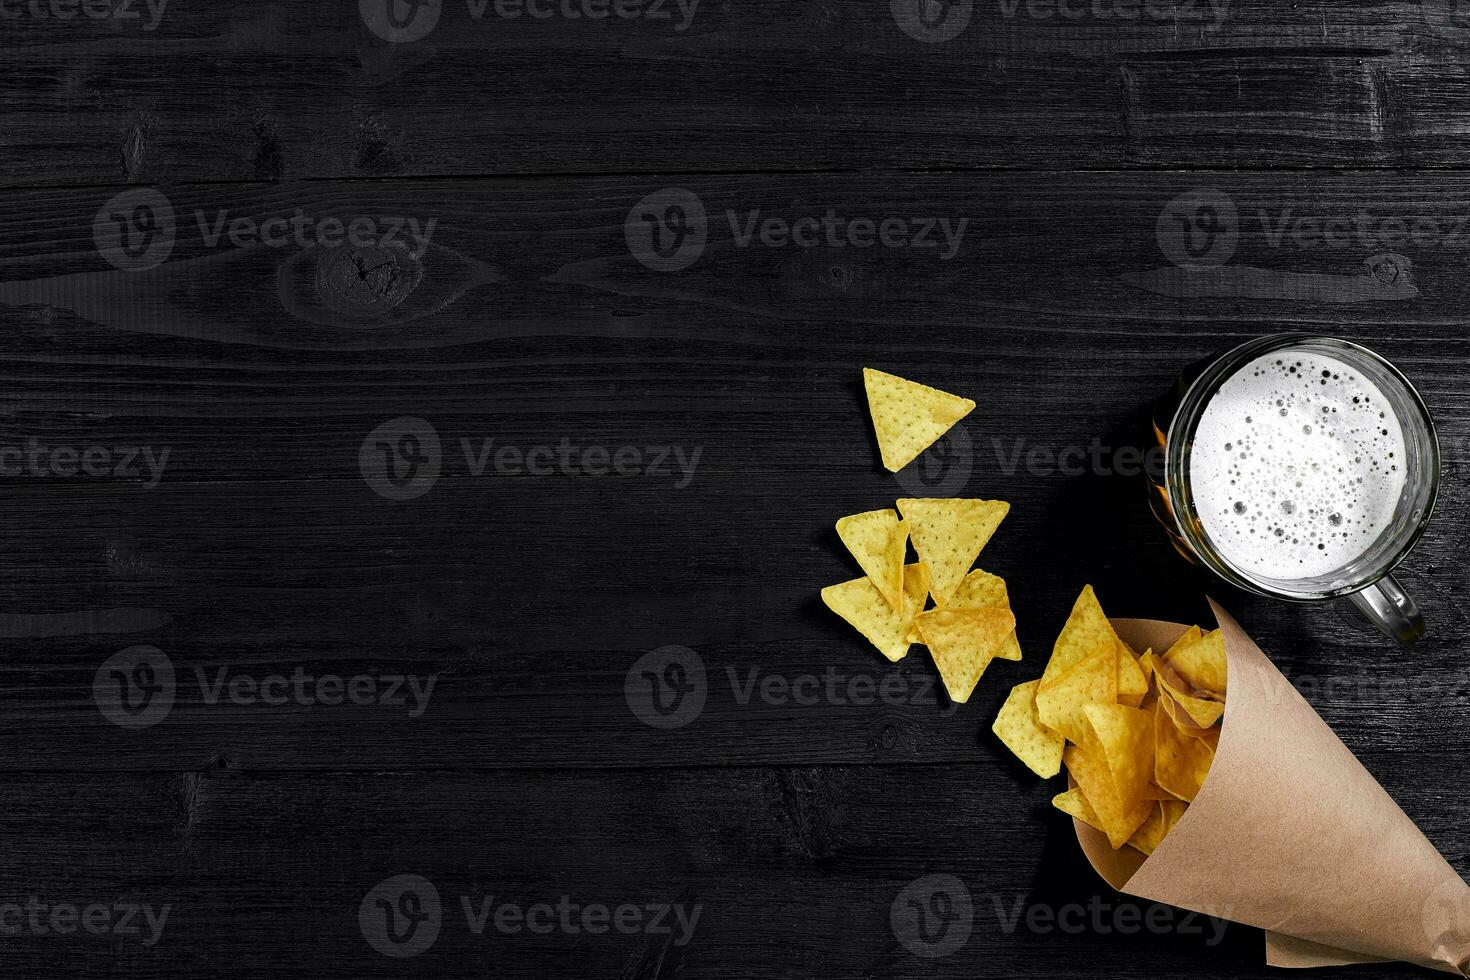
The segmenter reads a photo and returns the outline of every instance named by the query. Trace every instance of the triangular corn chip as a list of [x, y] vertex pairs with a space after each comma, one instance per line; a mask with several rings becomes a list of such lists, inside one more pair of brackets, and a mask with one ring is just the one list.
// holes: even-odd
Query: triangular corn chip
[[1154, 722], [1152, 713], [1122, 705], [1092, 703], [1082, 707], [1090, 735], [1089, 748], [1096, 747], [1112, 777], [1114, 786], [1125, 810], [1132, 812], [1144, 799], [1144, 794], [1154, 775]]
[[1185, 692], [1215, 700], [1223, 700], [1226, 693], [1227, 679], [1227, 661], [1222, 633], [1218, 629], [1202, 635], [1197, 635], [1191, 643], [1176, 643], [1165, 655], [1164, 660], [1179, 676], [1187, 686]]
[[1155, 783], [1164, 790], [1184, 801], [1192, 801], [1198, 793], [1207, 775], [1214, 756], [1214, 746], [1203, 739], [1192, 737], [1180, 731], [1166, 711], [1156, 710], [1154, 716]]
[[870, 411], [884, 468], [897, 473], [975, 408], [975, 402], [871, 368], [864, 368], [864, 382]]
[[1126, 644], [1120, 644], [1118, 654], [1118, 703], [1133, 707], [1140, 707], [1149, 690], [1149, 678]]
[[1063, 793], [1059, 794], [1053, 798], [1052, 805], [1063, 812], [1102, 832], [1106, 833], [1106, 829], [1094, 809], [1076, 786]]
[[1125, 806], [1113, 782], [1111, 774], [1095, 748], [1086, 748], [1080, 745], [1068, 745], [1064, 751], [1064, 761], [1071, 776], [1097, 815], [1102, 831], [1107, 835], [1114, 850], [1120, 849], [1147, 819], [1155, 801], [1144, 800], [1131, 809]]
[[907, 654], [910, 644], [908, 637], [914, 616], [922, 609], [929, 585], [927, 570], [920, 562], [905, 567], [905, 601], [903, 610], [892, 610], [871, 580], [864, 577], [824, 588], [821, 596], [825, 604], [860, 632], [888, 659], [896, 662]]
[[835, 527], [840, 538], [891, 608], [900, 610], [902, 602], [904, 564], [907, 542], [907, 525], [901, 522], [896, 511], [891, 509], [881, 509], [848, 516], [837, 521]]
[[1063, 673], [1104, 647], [1116, 651], [1122, 642], [1117, 636], [1100, 606], [1092, 587], [1088, 585], [1082, 590], [1056, 643], [1042, 677], [1042, 689], [1047, 688]]
[[[1164, 702], [1172, 698], [1176, 705], [1184, 710], [1194, 725], [1202, 729], [1208, 728], [1220, 719], [1224, 711], [1223, 702], [1193, 696], [1190, 692], [1192, 688], [1167, 663], [1154, 656], [1151, 660], [1149, 670], [1158, 678]], [[1171, 717], [1183, 724], [1171, 710]]]
[[1037, 708], [1040, 721], [1074, 743], [1083, 743], [1089, 735], [1083, 708], [1090, 703], [1116, 704], [1118, 687], [1117, 649], [1109, 644], [1056, 678], [1049, 688], [1042, 679], [1037, 696]]
[[1151, 855], [1163, 839], [1167, 831], [1166, 818], [1161, 804], [1155, 802], [1148, 818], [1129, 840], [1127, 844], [1146, 855]]
[[1181, 732], [1194, 738], [1202, 738], [1213, 732], [1218, 732], [1218, 727], [1204, 727], [1197, 725], [1186, 710], [1180, 706], [1174, 696], [1165, 689], [1157, 697], [1157, 702], [1161, 710], [1168, 714], [1176, 727]]
[[987, 608], [959, 610], [944, 608], [920, 613], [915, 617], [915, 624], [924, 643], [928, 646], [951, 699], [957, 703], [965, 703], [984, 671], [1007, 636], [1014, 632], [1015, 618], [1008, 609]]
[[1176, 800], [1165, 800], [1160, 802], [1161, 807], [1164, 818], [1164, 836], [1166, 837], [1184, 815], [1188, 808], [1189, 804], [1185, 802]]
[[[980, 569], [974, 569], [962, 581], [950, 598], [948, 605], [952, 608], [981, 608], [994, 607], [1010, 609], [1007, 587], [1002, 578]], [[994, 655], [996, 659], [1018, 661], [1022, 660], [1022, 652], [1014, 629]]]
[[898, 509], [909, 524], [909, 532], [919, 559], [928, 566], [933, 580], [932, 590], [937, 605], [945, 605], [971, 569], [977, 557], [1007, 513], [1010, 505], [1004, 501], [957, 498], [904, 498], [897, 501]]
[[1016, 686], [1011, 690], [991, 729], [1011, 751], [1036, 774], [1045, 779], [1059, 774], [1065, 742], [1061, 735], [1043, 725], [1036, 713], [1035, 698], [1039, 680], [1034, 680]]

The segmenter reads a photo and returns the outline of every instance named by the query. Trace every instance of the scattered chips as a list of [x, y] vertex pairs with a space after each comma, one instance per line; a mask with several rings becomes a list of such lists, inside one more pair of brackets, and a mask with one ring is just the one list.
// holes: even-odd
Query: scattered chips
[[884, 467], [891, 472], [897, 472], [908, 464], [975, 408], [975, 402], [871, 368], [864, 368], [864, 381], [870, 412]]
[[[913, 643], [927, 644], [952, 702], [966, 703], [992, 659], [1018, 661], [1023, 658], [1004, 580], [972, 566], [1010, 509], [1006, 501], [962, 498], [908, 498], [897, 501], [897, 510], [881, 509], [850, 515], [836, 522], [837, 533], [866, 576], [821, 590], [826, 605], [849, 622], [890, 660], [901, 660]], [[871, 410], [886, 466], [896, 472], [974, 407], [974, 402], [867, 368], [864, 374]], [[906, 566], [908, 540], [912, 540], [919, 562]], [[931, 596], [936, 608], [925, 610]]]
[[1077, 599], [1041, 677], [1013, 688], [992, 729], [1029, 768], [1046, 778], [1057, 773], [1059, 754], [1075, 785], [1052, 801], [1057, 808], [1104, 833], [1115, 850], [1127, 844], [1146, 855], [1154, 852], [1202, 789], [1217, 750], [1225, 704], [1227, 664], [1222, 634], [1191, 628], [1162, 657], [1148, 650], [1139, 658], [1114, 632], [1089, 585]]
[[899, 520], [898, 512], [891, 509], [881, 509], [848, 516], [837, 521], [835, 527], [840, 538], [891, 608], [897, 610], [901, 608], [904, 576], [904, 560], [907, 548], [907, 526]]
[[932, 591], [937, 605], [946, 605], [973, 566], [979, 554], [1008, 512], [1009, 504], [1003, 501], [956, 498], [907, 498], [897, 500], [898, 509], [910, 526], [909, 531], [918, 559], [929, 567], [933, 580]]

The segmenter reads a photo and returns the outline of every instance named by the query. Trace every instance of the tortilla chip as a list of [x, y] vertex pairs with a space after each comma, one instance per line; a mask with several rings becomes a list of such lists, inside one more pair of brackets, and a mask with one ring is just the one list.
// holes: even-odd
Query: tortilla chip
[[1155, 802], [1148, 818], [1129, 840], [1128, 845], [1146, 855], [1151, 855], [1164, 838], [1167, 832], [1166, 818], [1161, 804]]
[[[1193, 725], [1201, 729], [1207, 729], [1221, 719], [1225, 705], [1221, 702], [1190, 695], [1191, 686], [1179, 676], [1168, 663], [1153, 656], [1149, 668], [1159, 682], [1164, 703], [1171, 700], [1186, 713]], [[1183, 722], [1171, 708], [1166, 708], [1177, 722]]]
[[890, 374], [864, 367], [864, 381], [870, 412], [884, 468], [896, 473], [946, 433], [953, 425], [973, 411], [976, 402]]
[[1016, 686], [1011, 690], [991, 729], [1009, 749], [1036, 774], [1044, 778], [1049, 778], [1058, 774], [1061, 766], [1064, 742], [1061, 735], [1043, 725], [1036, 713], [1035, 698], [1039, 680], [1034, 680]]
[[965, 609], [942, 608], [919, 613], [914, 621], [923, 642], [928, 646], [951, 699], [957, 703], [966, 702], [984, 671], [1007, 636], [1013, 633], [1016, 622], [1010, 610], [993, 608]]
[[871, 580], [864, 577], [824, 588], [821, 596], [826, 605], [860, 632], [888, 659], [897, 661], [906, 655], [910, 646], [909, 636], [914, 617], [923, 608], [929, 585], [928, 574], [921, 562], [905, 567], [905, 601], [903, 610], [892, 610]]
[[[980, 569], [973, 569], [950, 596], [948, 606], [952, 608], [984, 608], [993, 607], [1010, 609], [1007, 587], [1002, 578]], [[1022, 660], [1022, 652], [1014, 629], [994, 655], [996, 659], [1018, 661]]]
[[1187, 811], [1188, 803], [1176, 800], [1161, 801], [1161, 807], [1164, 819], [1164, 837], [1174, 828]]
[[1064, 751], [1064, 762], [1071, 776], [1095, 811], [1102, 829], [1114, 850], [1120, 849], [1147, 819], [1155, 801], [1143, 801], [1131, 809], [1124, 805], [1105, 763], [1096, 755], [1096, 750], [1077, 745], [1068, 745]]
[[1083, 706], [1084, 717], [1090, 733], [1090, 741], [1085, 744], [1098, 750], [1112, 777], [1114, 786], [1125, 809], [1130, 812], [1144, 800], [1144, 793], [1154, 776], [1154, 722], [1152, 713], [1121, 705], [1092, 703]]
[[1214, 757], [1214, 746], [1203, 739], [1191, 737], [1180, 730], [1166, 711], [1159, 710], [1154, 713], [1154, 740], [1155, 762], [1154, 783], [1182, 801], [1193, 801], [1202, 787]]
[[1094, 703], [1113, 705], [1117, 702], [1118, 676], [1116, 647], [1107, 646], [1063, 673], [1048, 687], [1043, 677], [1038, 688], [1037, 709], [1042, 723], [1063, 735], [1069, 742], [1082, 743], [1089, 737], [1090, 731], [1086, 724], [1084, 709], [1086, 705]]
[[1133, 707], [1140, 707], [1149, 690], [1149, 676], [1139, 665], [1130, 648], [1125, 644], [1120, 644], [1118, 652], [1118, 703]]
[[972, 568], [978, 555], [1008, 512], [1010, 505], [1003, 501], [960, 498], [904, 498], [897, 501], [898, 509], [910, 526], [910, 534], [919, 560], [928, 566], [933, 580], [932, 591], [937, 605], [945, 605]]
[[1106, 828], [1102, 826], [1100, 819], [1091, 805], [1082, 794], [1079, 788], [1074, 787], [1063, 793], [1059, 794], [1053, 798], [1052, 805], [1063, 812], [1102, 832], [1106, 833]]
[[1116, 651], [1121, 642], [1100, 606], [1092, 587], [1088, 584], [1078, 597], [1055, 644], [1049, 661], [1042, 674], [1042, 689], [1048, 688], [1062, 674], [1099, 650], [1105, 648]]
[[1164, 660], [1178, 675], [1187, 686], [1186, 693], [1214, 700], [1225, 700], [1228, 668], [1222, 632], [1218, 629], [1196, 637], [1193, 643], [1185, 644], [1176, 643], [1166, 654]]
[[904, 558], [907, 550], [907, 525], [901, 522], [896, 511], [891, 509], [881, 509], [848, 516], [837, 521], [835, 527], [840, 538], [892, 609], [900, 609], [902, 604]]

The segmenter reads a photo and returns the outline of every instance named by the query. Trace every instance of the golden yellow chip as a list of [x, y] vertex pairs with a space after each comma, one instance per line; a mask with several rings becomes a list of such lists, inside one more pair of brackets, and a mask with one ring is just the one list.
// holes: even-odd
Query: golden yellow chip
[[1189, 643], [1176, 643], [1165, 655], [1164, 662], [1174, 670], [1186, 686], [1186, 693], [1214, 700], [1223, 700], [1226, 693], [1227, 681], [1227, 661], [1222, 633], [1218, 629], [1202, 635], [1195, 630], [1196, 637]]
[[1106, 833], [1106, 829], [1091, 805], [1082, 794], [1079, 788], [1074, 787], [1066, 792], [1059, 794], [1053, 798], [1052, 803], [1054, 807], [1098, 830]]
[[1184, 815], [1188, 808], [1188, 803], [1176, 800], [1165, 800], [1160, 802], [1164, 818], [1164, 837], [1170, 833]]
[[892, 609], [901, 609], [902, 599], [905, 555], [907, 547], [907, 527], [894, 509], [881, 509], [848, 516], [838, 520], [835, 526], [840, 538]]
[[957, 703], [965, 703], [984, 671], [1007, 636], [1014, 632], [1015, 618], [1008, 609], [991, 608], [963, 609], [943, 608], [920, 613], [913, 620], [920, 636], [929, 649], [951, 699]]
[[1060, 675], [1103, 648], [1115, 651], [1121, 643], [1100, 606], [1092, 587], [1088, 584], [1079, 596], [1053, 648], [1052, 655], [1042, 675], [1042, 689], [1049, 687]]
[[1161, 803], [1155, 802], [1148, 818], [1129, 840], [1127, 844], [1146, 855], [1151, 855], [1164, 838], [1167, 832], [1166, 819]]
[[1181, 731], [1166, 710], [1155, 710], [1154, 717], [1155, 784], [1182, 801], [1193, 801], [1207, 776], [1214, 756], [1214, 745], [1205, 739], [1193, 737]]
[[[967, 575], [949, 599], [948, 606], [952, 608], [1003, 608], [1009, 610], [1010, 606], [1006, 584], [1002, 578], [980, 569], [974, 569]], [[995, 658], [1019, 662], [1023, 655], [1014, 629], [995, 653]]]
[[869, 578], [864, 577], [824, 588], [821, 594], [825, 604], [860, 632], [888, 659], [896, 662], [907, 654], [910, 644], [908, 638], [914, 617], [922, 609], [929, 586], [927, 571], [920, 562], [905, 567], [905, 601], [903, 610], [892, 610]]
[[1118, 703], [1133, 707], [1139, 707], [1149, 692], [1149, 676], [1140, 665], [1126, 644], [1120, 644], [1118, 654]]
[[870, 412], [884, 467], [895, 473], [908, 464], [975, 408], [974, 401], [871, 368], [864, 368], [864, 381]]
[[1074, 743], [1084, 742], [1090, 733], [1086, 725], [1084, 707], [1091, 703], [1113, 704], [1117, 702], [1118, 684], [1117, 649], [1109, 644], [1055, 678], [1050, 686], [1042, 678], [1037, 695], [1038, 715], [1043, 723]]
[[1093, 703], [1082, 706], [1091, 739], [1085, 743], [1090, 749], [1096, 748], [1112, 777], [1114, 787], [1125, 809], [1131, 813], [1144, 799], [1144, 794], [1154, 775], [1154, 725], [1152, 713], [1122, 705]]
[[1218, 729], [1213, 727], [1202, 727], [1196, 724], [1189, 714], [1167, 690], [1163, 690], [1161, 695], [1155, 697], [1161, 710], [1166, 712], [1180, 732], [1198, 738]]
[[1146, 820], [1155, 801], [1143, 801], [1130, 809], [1124, 803], [1114, 784], [1106, 765], [1094, 751], [1076, 744], [1065, 747], [1064, 761], [1070, 774], [1097, 815], [1102, 831], [1108, 836], [1110, 844], [1115, 850], [1121, 848]]
[[[1167, 663], [1154, 656], [1150, 660], [1149, 669], [1158, 680], [1161, 688], [1163, 702], [1171, 700], [1184, 711], [1195, 726], [1202, 729], [1207, 729], [1220, 719], [1224, 711], [1224, 704], [1219, 701], [1210, 700], [1190, 694], [1191, 687]], [[1171, 717], [1182, 724], [1182, 720], [1170, 709]]]
[[1061, 766], [1064, 741], [1061, 735], [1043, 725], [1036, 713], [1035, 697], [1039, 679], [1014, 686], [1002, 707], [991, 729], [1009, 749], [1037, 775], [1047, 778], [1057, 775]]
[[909, 524], [909, 533], [919, 560], [928, 566], [932, 577], [932, 591], [937, 605], [945, 605], [972, 568], [978, 555], [1008, 512], [1010, 505], [1003, 501], [960, 498], [904, 498], [897, 501], [898, 510]]

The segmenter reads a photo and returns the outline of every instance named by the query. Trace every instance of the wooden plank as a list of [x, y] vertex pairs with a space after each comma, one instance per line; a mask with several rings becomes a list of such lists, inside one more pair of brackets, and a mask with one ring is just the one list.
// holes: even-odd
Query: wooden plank
[[422, 39], [393, 44], [373, 32], [356, 5], [230, 3], [165, 5], [156, 21], [142, 3], [128, 7], [136, 19], [36, 16], [19, 4], [3, 39], [9, 71], [0, 83], [0, 109], [8, 118], [0, 169], [8, 186], [130, 182], [683, 171], [803, 169], [1179, 166], [1456, 166], [1470, 160], [1470, 123], [1451, 94], [1464, 82], [1465, 23], [1448, 0], [1306, 7], [1267, 2], [1010, 0], [947, 5], [931, 27], [916, 19], [908, 1], [834, 6], [765, 1], [734, 5], [654, 0], [614, 5], [640, 16], [588, 19], [581, 2], [542, 3], [549, 17], [529, 16], [524, 0], [414, 5], [409, 34], [443, 11]]
[[[650, 184], [626, 179], [173, 189], [176, 213], [261, 223], [270, 216], [422, 215], [438, 228], [423, 262], [355, 309], [352, 292], [316, 292], [317, 270], [352, 249], [214, 245], [182, 233], [166, 262], [146, 272], [110, 268], [96, 250], [89, 194], [14, 191], [0, 201], [17, 253], [0, 280], [0, 450], [9, 450], [0, 533], [8, 570], [1, 584], [10, 769], [233, 767], [259, 769], [970, 763], [999, 751], [984, 730], [1010, 683], [1034, 675], [1077, 590], [1092, 581], [1115, 613], [1198, 620], [1205, 590], [1218, 590], [1355, 746], [1407, 752], [1426, 729], [1457, 751], [1466, 742], [1457, 637], [1465, 618], [1461, 471], [1470, 459], [1464, 368], [1463, 175], [1241, 174], [1069, 175], [703, 178], [689, 183], [712, 217], [705, 248], [686, 269], [660, 272], [631, 255], [623, 224]], [[1447, 454], [1442, 513], [1404, 571], [1435, 631], [1390, 672], [1411, 680], [1414, 696], [1384, 680], [1381, 642], [1339, 606], [1295, 608], [1234, 595], [1177, 560], [1149, 515], [1136, 459], [1116, 453], [1146, 438], [1148, 408], [1187, 364], [1248, 336], [1289, 327], [1365, 340], [1406, 367], [1438, 416]], [[817, 602], [819, 587], [856, 575], [830, 528], [839, 516], [938, 488], [1016, 502], [982, 564], [1010, 579], [1028, 662], [999, 665], [969, 705], [949, 711], [922, 652], [892, 668]], [[858, 380], [862, 365], [877, 364], [978, 398], [964, 431], [971, 445], [900, 481], [877, 467]], [[793, 225], [829, 212], [845, 217], [970, 220], [950, 259], [911, 248], [740, 245], [751, 212]], [[247, 687], [276, 676], [438, 676], [427, 709], [206, 698], [221, 669]], [[177, 703], [161, 723], [137, 732], [112, 725], [93, 702], [96, 674], [114, 653], [138, 644], [160, 648], [176, 669]], [[707, 668], [706, 706], [691, 724], [666, 732], [639, 721], [624, 687], [652, 691], [639, 659], [670, 644], [695, 650]], [[441, 441], [441, 476], [416, 499], [384, 498], [364, 474], [380, 424], [407, 416], [428, 420]], [[1237, 220], [1178, 264], [1180, 196], [1203, 186], [1225, 194]], [[94, 476], [67, 476], [95, 446], [109, 462]], [[487, 439], [514, 455], [477, 471]], [[817, 683], [824, 692], [802, 705], [784, 688]], [[625, 476], [610, 470], [623, 449], [638, 453]], [[903, 689], [888, 701], [870, 692], [889, 677]], [[825, 688], [827, 669], [839, 671], [843, 700]], [[302, 288], [281, 301], [283, 275]], [[134, 473], [114, 469], [135, 448]]]
[[[401, 976], [406, 966], [442, 976], [483, 975], [488, 964], [504, 975], [697, 976], [789, 977], [794, 974], [893, 977], [1053, 976], [1085, 974], [1116, 962], [1146, 975], [1267, 976], [1257, 931], [1193, 920], [1159, 906], [1153, 930], [1137, 928], [1152, 905], [1121, 899], [1086, 869], [1067, 820], [1046, 804], [1053, 789], [1003, 766], [936, 766], [901, 781], [887, 768], [761, 768], [698, 772], [443, 773], [427, 777], [391, 773], [27, 775], [9, 780], [1, 824], [10, 843], [0, 877], [0, 905], [99, 907], [139, 907], [137, 935], [54, 934], [47, 913], [5, 913], [17, 932], [0, 935], [8, 976], [209, 974], [251, 976], [292, 974], [323, 965], [352, 976]], [[359, 924], [359, 908], [380, 883], [405, 875], [434, 888], [440, 910], [438, 935], [410, 960], [379, 955]], [[1390, 789], [1415, 788], [1408, 808], [1428, 815], [1424, 830], [1463, 868], [1470, 840], [1428, 788], [1441, 757], [1421, 754], [1398, 760], [1385, 774]], [[933, 920], [925, 943], [903, 917], [908, 898], [928, 899], [942, 874], [960, 882], [970, 902], [950, 883], [950, 927], [970, 934], [954, 944]], [[605, 934], [581, 928], [604, 905], [610, 911]], [[477, 935], [465, 910], [496, 910]], [[1382, 966], [1363, 976], [1409, 976], [1407, 968]], [[656, 906], [679, 906], [661, 933]]]

